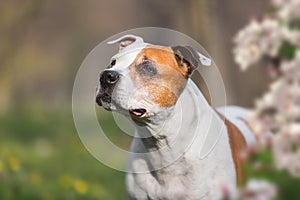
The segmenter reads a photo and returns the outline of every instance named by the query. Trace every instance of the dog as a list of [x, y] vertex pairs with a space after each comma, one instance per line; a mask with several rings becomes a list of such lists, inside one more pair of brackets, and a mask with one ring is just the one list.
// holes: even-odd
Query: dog
[[[126, 188], [129, 199], [217, 199], [222, 198], [222, 187], [234, 188], [242, 182], [242, 160], [240, 155], [250, 143], [255, 143], [255, 139], [245, 120], [249, 111], [239, 107], [230, 107], [212, 108], [208, 103], [198, 88], [190, 78], [196, 68], [201, 67], [207, 67], [211, 65], [211, 59], [188, 46], [161, 46], [144, 42], [143, 38], [133, 35], [126, 35], [116, 40], [107, 43], [112, 44], [119, 43], [119, 52], [111, 58], [111, 62], [105, 70], [101, 72], [96, 94], [96, 102], [106, 110], [119, 112], [133, 121], [136, 131], [130, 149], [126, 178]], [[206, 148], [205, 142], [213, 144], [211, 150], [204, 156], [200, 155], [201, 147]]]

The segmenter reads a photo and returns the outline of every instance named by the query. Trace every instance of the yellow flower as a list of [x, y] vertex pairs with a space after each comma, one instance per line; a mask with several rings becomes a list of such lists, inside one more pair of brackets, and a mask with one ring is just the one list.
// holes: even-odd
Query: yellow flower
[[20, 167], [20, 162], [17, 158], [10, 156], [12, 157], [8, 157], [8, 163], [11, 169], [11, 170], [15, 171], [19, 171]]
[[65, 189], [67, 189], [71, 187], [72, 185], [72, 179], [69, 175], [65, 174], [60, 176], [58, 181], [59, 181], [60, 186], [64, 188]]
[[0, 159], [0, 171], [1, 173], [4, 169], [4, 166], [2, 161]]
[[29, 179], [30, 183], [32, 183], [34, 185], [39, 185], [41, 183], [41, 179], [42, 180], [40, 175], [39, 174], [35, 172], [31, 172], [29, 175]]
[[87, 192], [88, 188], [87, 184], [83, 181], [81, 180], [75, 180], [73, 184], [75, 191], [79, 193], [80, 194], [85, 194]]

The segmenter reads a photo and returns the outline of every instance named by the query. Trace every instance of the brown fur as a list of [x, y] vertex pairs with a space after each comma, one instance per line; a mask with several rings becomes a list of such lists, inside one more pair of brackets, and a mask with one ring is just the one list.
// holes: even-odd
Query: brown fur
[[232, 155], [232, 157], [234, 162], [237, 178], [237, 183], [240, 187], [243, 183], [243, 162], [242, 155], [246, 149], [247, 148], [247, 144], [245, 139], [243, 135], [239, 129], [232, 123], [222, 115], [219, 113], [218, 113], [223, 120], [227, 128]]
[[159, 85], [154, 84], [150, 84], [145, 86], [145, 89], [151, 92], [150, 94], [150, 98], [153, 99], [154, 103], [162, 107], [169, 107], [175, 105], [176, 101], [176, 97], [169, 89], [169, 88]]
[[[178, 65], [174, 53], [170, 47], [156, 46], [148, 46], [142, 50], [137, 56], [133, 64], [129, 67], [131, 79], [132, 79], [137, 88], [147, 92], [152, 101], [158, 105], [162, 107], [169, 107], [175, 105], [179, 95], [185, 86], [187, 81], [186, 76], [187, 72], [187, 68]], [[158, 75], [151, 77], [144, 76], [136, 71], [135, 67], [141, 64], [143, 56], [152, 61], [153, 61], [158, 71]]]
[[156, 62], [158, 65], [163, 66], [170, 67], [174, 70], [178, 71], [179, 72], [184, 76], [186, 76], [188, 72], [187, 68], [182, 66], [179, 66], [175, 58], [174, 52], [173, 51], [170, 47], [158, 46], [149, 46], [145, 48], [138, 54], [137, 59], [141, 56], [145, 56], [150, 59]]

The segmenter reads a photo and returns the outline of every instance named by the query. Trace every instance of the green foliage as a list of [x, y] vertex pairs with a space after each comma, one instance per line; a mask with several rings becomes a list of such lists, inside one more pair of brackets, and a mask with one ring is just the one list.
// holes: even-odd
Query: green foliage
[[270, 181], [276, 185], [278, 190], [278, 195], [277, 199], [283, 200], [290, 199], [288, 200], [300, 199], [300, 192], [299, 188], [300, 184], [300, 179], [294, 177], [290, 175], [287, 171], [278, 169], [274, 165], [273, 156], [271, 150], [267, 149], [268, 150], [261, 150], [251, 156], [250, 160], [244, 167], [247, 179], [254, 178], [262, 179]]
[[273, 15], [277, 13], [278, 9], [279, 8], [274, 6], [270, 6], [266, 8], [266, 14], [271, 15]]
[[297, 19], [293, 19], [290, 23], [290, 24], [289, 28], [292, 29], [296, 30], [300, 30], [300, 18], [295, 18]]
[[[8, 112], [0, 117], [0, 132], [1, 136], [0, 145], [0, 199], [106, 199], [125, 199], [126, 197], [124, 180], [125, 174], [105, 166], [91, 156], [86, 150], [77, 135], [70, 110], [62, 109], [16, 109]], [[110, 132], [112, 138], [116, 138], [118, 130], [114, 129], [110, 118], [105, 115], [99, 120], [105, 122], [107, 129], [112, 128]], [[120, 141], [125, 147], [130, 141]]]
[[291, 60], [295, 57], [296, 51], [297, 50], [296, 47], [287, 42], [283, 43], [279, 50], [280, 55], [285, 59], [290, 60]]

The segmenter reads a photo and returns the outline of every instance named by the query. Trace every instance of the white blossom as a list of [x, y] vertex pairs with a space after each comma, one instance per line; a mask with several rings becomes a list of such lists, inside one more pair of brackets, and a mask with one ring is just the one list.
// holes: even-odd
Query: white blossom
[[274, 146], [273, 151], [276, 166], [280, 169], [287, 169], [293, 176], [300, 177], [300, 161], [299, 163], [300, 157], [300, 123], [292, 123], [282, 128], [281, 133], [274, 136], [273, 145]]
[[300, 1], [298, 0], [271, 0], [272, 4], [278, 8], [277, 15], [279, 18], [285, 22], [289, 22], [293, 19], [295, 18], [299, 18], [300, 16], [300, 11], [299, 13], [300, 5]]
[[242, 194], [242, 199], [249, 200], [270, 200], [274, 198], [276, 196], [277, 192], [276, 186], [269, 182], [268, 181], [255, 179], [252, 179], [247, 182], [245, 189], [243, 189]]
[[297, 47], [300, 47], [300, 32], [297, 30], [292, 30], [287, 27], [283, 27], [285, 28], [282, 28], [282, 32], [284, 40]]
[[[239, 64], [241, 69], [245, 70], [251, 65], [266, 57], [276, 62], [269, 63], [274, 69], [278, 71], [276, 80], [270, 85], [269, 90], [260, 99], [256, 100], [254, 108], [249, 117], [250, 126], [255, 133], [258, 142], [257, 146], [263, 148], [270, 147], [274, 155], [275, 165], [280, 169], [286, 169], [294, 176], [300, 177], [300, 29], [291, 28], [291, 23], [300, 19], [300, 0], [271, 0], [272, 5], [276, 7], [275, 13], [263, 16], [262, 21], [253, 20], [243, 29], [238, 33], [234, 39], [235, 44], [234, 53], [235, 61]], [[285, 46], [285, 52], [282, 51], [283, 44], [289, 46]]]
[[246, 70], [250, 65], [256, 63], [260, 59], [261, 59], [263, 55], [267, 55], [271, 57], [277, 57], [279, 49], [283, 42], [286, 35], [289, 35], [280, 24], [278, 21], [272, 18], [265, 18], [260, 22], [256, 20], [252, 20], [249, 25], [239, 32], [234, 39], [234, 42], [236, 45], [233, 51], [235, 60], [240, 66], [242, 70]]

